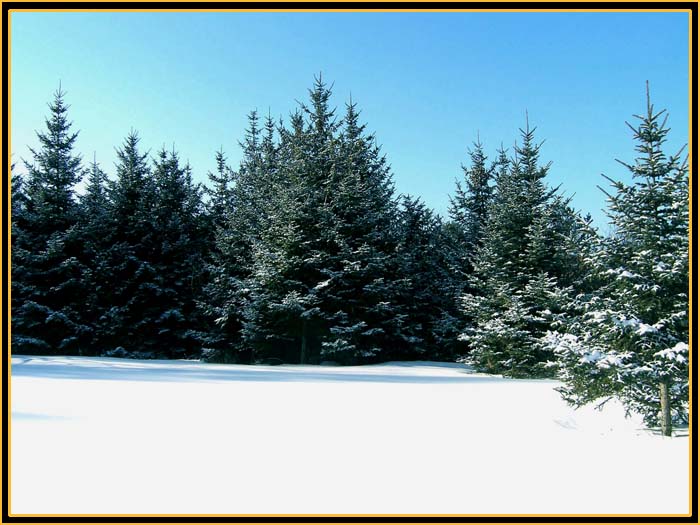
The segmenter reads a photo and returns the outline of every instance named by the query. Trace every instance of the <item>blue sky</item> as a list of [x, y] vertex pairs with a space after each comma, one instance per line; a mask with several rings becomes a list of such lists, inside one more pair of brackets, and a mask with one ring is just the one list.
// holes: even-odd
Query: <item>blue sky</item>
[[604, 196], [596, 186], [605, 182], [600, 173], [628, 181], [627, 173], [614, 159], [630, 160], [635, 156], [630, 133], [624, 122], [645, 109], [645, 81], [650, 80], [653, 101], [670, 112], [670, 152], [688, 141], [688, 14], [680, 13], [221, 13], [13, 13], [11, 19], [11, 135], [13, 160], [30, 157], [27, 147], [37, 145], [34, 131], [43, 128], [47, 105], [60, 81], [67, 94], [71, 119], [81, 132], [76, 146], [87, 162], [95, 155], [107, 173], [114, 174], [115, 149], [132, 128], [140, 133], [145, 150], [174, 146], [192, 165], [196, 179], [205, 182], [207, 171], [214, 168], [214, 152], [222, 145], [235, 167], [240, 156], [239, 141], [251, 108], [283, 118], [305, 97], [317, 73], [334, 84], [334, 101], [340, 112], [351, 93], [391, 163], [397, 191], [421, 196], [431, 207], [444, 214], [471, 143], [479, 136], [491, 158], [500, 144], [511, 146], [524, 124], [526, 110], [542, 141], [542, 162], [553, 161], [548, 180], [573, 196], [576, 207], [590, 213], [605, 231]]

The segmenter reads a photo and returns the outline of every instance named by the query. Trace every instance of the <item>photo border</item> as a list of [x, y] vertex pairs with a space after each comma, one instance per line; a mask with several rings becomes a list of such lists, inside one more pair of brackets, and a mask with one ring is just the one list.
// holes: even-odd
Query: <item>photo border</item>
[[[0, 1], [2, 5], [2, 107], [3, 135], [2, 156], [4, 165], [2, 207], [2, 286], [3, 312], [2, 339], [6, 354], [2, 367], [2, 523], [587, 523], [594, 522], [617, 523], [698, 523], [697, 448], [697, 365], [697, 335], [694, 329], [697, 300], [697, 165], [694, 161], [697, 144], [697, 27], [698, 2], [626, 1], [603, 2], [565, 1], [485, 1], [469, 2], [451, 1], [307, 2], [284, 1], [256, 2], [205, 1], [201, 2], [169, 0], [136, 2], [104, 1]], [[67, 11], [191, 12], [202, 11], [225, 12], [523, 12], [687, 12], [689, 16], [689, 131], [690, 214], [689, 218], [690, 296], [690, 407], [689, 438], [690, 458], [689, 473], [691, 506], [689, 514], [184, 514], [10, 514], [10, 420], [9, 416], [11, 360], [10, 341], [10, 201], [10, 77], [11, 13], [32, 11]]]

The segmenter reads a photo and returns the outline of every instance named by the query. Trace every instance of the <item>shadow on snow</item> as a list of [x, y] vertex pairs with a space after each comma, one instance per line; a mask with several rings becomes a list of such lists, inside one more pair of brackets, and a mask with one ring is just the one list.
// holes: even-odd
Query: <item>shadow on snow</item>
[[[37, 377], [63, 379], [174, 382], [218, 382], [239, 381], [262, 382], [341, 382], [435, 384], [484, 383], [514, 381], [497, 376], [475, 374], [468, 366], [454, 363], [405, 362], [353, 367], [330, 367], [314, 365], [287, 365], [275, 366], [253, 365], [224, 365], [186, 361], [145, 361], [109, 358], [20, 356], [12, 356], [11, 377]], [[540, 382], [543, 380], [519, 380]]]

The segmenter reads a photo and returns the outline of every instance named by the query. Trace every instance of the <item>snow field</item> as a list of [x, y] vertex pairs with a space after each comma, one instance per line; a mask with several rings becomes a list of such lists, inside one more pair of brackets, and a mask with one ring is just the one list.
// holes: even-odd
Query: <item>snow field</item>
[[85, 358], [12, 357], [11, 513], [172, 513], [176, 514], [305, 513], [503, 514], [508, 513], [686, 513], [688, 508], [688, 437], [662, 438], [642, 430], [640, 419], [625, 419], [620, 407], [611, 403], [602, 413], [589, 408], [573, 411], [559, 398], [554, 381], [525, 381], [475, 374], [465, 366], [436, 363], [401, 363], [355, 367], [205, 365], [200, 363]]

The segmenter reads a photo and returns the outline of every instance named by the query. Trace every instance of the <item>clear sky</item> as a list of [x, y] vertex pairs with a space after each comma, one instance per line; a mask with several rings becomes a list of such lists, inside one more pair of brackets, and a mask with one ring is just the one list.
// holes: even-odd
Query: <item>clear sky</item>
[[87, 162], [95, 155], [107, 173], [114, 174], [115, 148], [132, 128], [138, 131], [147, 150], [174, 146], [192, 166], [196, 179], [203, 182], [214, 165], [214, 151], [223, 146], [234, 167], [240, 157], [239, 141], [251, 108], [283, 118], [304, 99], [316, 73], [334, 84], [334, 102], [341, 112], [351, 93], [391, 163], [397, 191], [421, 196], [437, 212], [445, 213], [469, 145], [479, 136], [491, 158], [500, 144], [511, 147], [525, 121], [525, 110], [543, 141], [542, 161], [553, 161], [549, 181], [573, 196], [576, 207], [590, 213], [605, 231], [604, 196], [595, 186], [605, 182], [600, 173], [627, 181], [625, 169], [613, 160], [634, 158], [632, 137], [624, 122], [645, 109], [645, 81], [650, 80], [653, 101], [670, 112], [670, 151], [688, 142], [688, 14], [680, 13], [13, 13], [11, 17], [11, 130], [13, 161], [29, 157], [27, 146], [37, 146], [34, 130], [42, 129], [47, 105], [60, 81], [67, 94], [71, 119], [81, 132], [76, 147]]

